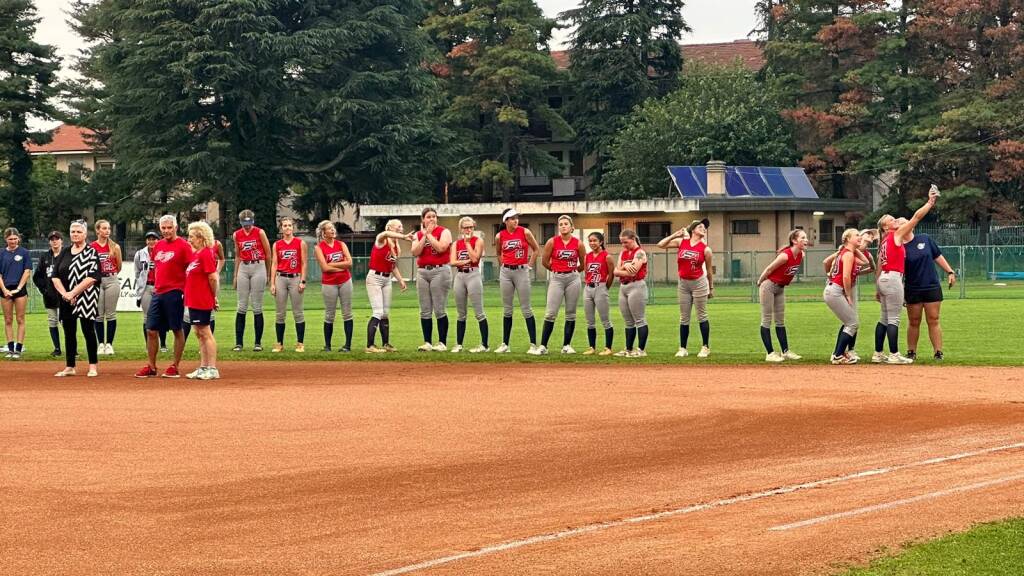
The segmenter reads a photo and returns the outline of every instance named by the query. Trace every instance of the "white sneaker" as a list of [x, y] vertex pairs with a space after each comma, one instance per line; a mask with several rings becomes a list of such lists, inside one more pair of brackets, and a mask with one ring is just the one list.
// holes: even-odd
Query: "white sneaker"
[[847, 356], [852, 359], [855, 363], [860, 361], [861, 357], [854, 350], [850, 350], [847, 352]]
[[683, 358], [688, 356], [689, 354], [687, 349], [681, 347], [679, 349], [675, 355], [675, 357], [679, 358]]
[[532, 355], [547, 355], [548, 353], [547, 347], [542, 345], [538, 346], [533, 344], [532, 343], [529, 349], [528, 348], [527, 354]]
[[778, 353], [779, 352], [772, 352], [767, 354], [765, 360], [766, 362], [775, 363], [780, 363], [785, 360], [784, 356]]
[[561, 350], [562, 355], [563, 354], [576, 354], [576, 351], [570, 346], [572, 345], [565, 345]]
[[697, 355], [698, 358], [705, 358], [709, 357], [711, 352], [709, 348], [706, 346], [702, 346], [701, 349]]
[[856, 364], [858, 361], [852, 358], [847, 355], [835, 356], [834, 355], [830, 357], [831, 364], [836, 365], [843, 365]]
[[195, 379], [199, 378], [202, 373], [203, 373], [206, 368], [201, 366], [195, 370], [189, 373], [184, 376], [188, 379]]
[[424, 352], [429, 352], [433, 351], [433, 347], [434, 346], [429, 343], [425, 342], [425, 343], [417, 348], [417, 351]]
[[198, 379], [203, 380], [208, 380], [219, 379], [220, 375], [218, 369], [213, 367], [208, 367], [199, 374]]
[[782, 355], [783, 359], [788, 360], [801, 360], [803, 357], [789, 350], [786, 350]]
[[464, 348], [461, 344], [457, 344], [449, 351], [452, 353], [461, 353], [464, 349]]
[[646, 357], [647, 355], [646, 351], [641, 349], [634, 349], [630, 354], [631, 359], [632, 358], [639, 358]]
[[442, 342], [438, 343], [432, 347], [432, 351], [437, 352], [444, 352], [448, 350], [446, 344]]
[[479, 345], [469, 350], [470, 354], [474, 354], [486, 352], [490, 351], [489, 347], [483, 346], [484, 345]]
[[873, 363], [883, 363], [887, 362], [888, 356], [885, 352], [875, 352], [872, 354], [871, 361]]
[[888, 364], [903, 365], [907, 364], [911, 364], [915, 361], [898, 353], [888, 355], [885, 363]]
[[76, 375], [76, 369], [68, 367], [53, 375], [56, 377], [68, 377]]
[[503, 354], [510, 353], [510, 348], [507, 344], [503, 344], [498, 347], [494, 352], [497, 354]]
[[624, 349], [617, 352], [613, 355], [616, 357], [628, 357], [632, 355], [632, 351]]

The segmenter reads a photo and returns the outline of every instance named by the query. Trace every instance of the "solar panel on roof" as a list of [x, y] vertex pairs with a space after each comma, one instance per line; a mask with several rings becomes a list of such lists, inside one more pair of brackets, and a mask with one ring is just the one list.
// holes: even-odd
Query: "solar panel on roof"
[[744, 182], [752, 195], [758, 197], [769, 197], [773, 196], [772, 192], [763, 178], [762, 173], [759, 167], [737, 167], [737, 172]]
[[678, 191], [683, 198], [692, 197], [702, 197], [706, 196], [704, 187], [706, 180], [697, 178], [692, 167], [686, 166], [669, 166], [668, 170], [673, 180]]
[[782, 176], [781, 169], [776, 167], [762, 167], [761, 172], [774, 197], [792, 197], [793, 193], [786, 179]]
[[789, 184], [795, 196], [799, 198], [811, 198], [815, 199], [820, 198], [811, 184], [809, 179], [802, 168], [787, 167], [780, 170], [783, 176]]
[[750, 196], [751, 194], [746, 185], [738, 174], [735, 167], [726, 167], [725, 174], [725, 184], [726, 194], [730, 197], [737, 197]]
[[[819, 198], [803, 169], [795, 167], [775, 167], [727, 166], [725, 176], [726, 195], [730, 197], [791, 198]], [[677, 190], [683, 198], [696, 198], [707, 197], [707, 166], [668, 166], [668, 170]]]

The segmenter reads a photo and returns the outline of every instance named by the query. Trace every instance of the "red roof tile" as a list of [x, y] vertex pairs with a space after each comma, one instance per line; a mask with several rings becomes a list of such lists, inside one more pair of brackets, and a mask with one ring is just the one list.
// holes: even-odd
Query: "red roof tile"
[[[743, 65], [752, 71], [759, 71], [765, 64], [762, 48], [755, 42], [750, 40], [737, 40], [730, 42], [702, 44], [681, 44], [684, 62], [695, 62], [713, 65], [722, 65], [731, 64], [738, 60]], [[567, 69], [569, 65], [569, 51], [552, 51], [551, 55], [558, 69]]]
[[95, 133], [89, 129], [67, 124], [62, 124], [52, 131], [52, 140], [48, 144], [38, 145], [31, 142], [27, 143], [26, 147], [30, 153], [82, 152], [92, 152], [97, 147], [90, 142]]

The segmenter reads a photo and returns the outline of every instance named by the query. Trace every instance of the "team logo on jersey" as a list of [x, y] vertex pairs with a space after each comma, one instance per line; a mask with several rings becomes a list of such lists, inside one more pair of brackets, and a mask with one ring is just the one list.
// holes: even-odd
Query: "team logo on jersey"
[[521, 249], [524, 247], [522, 240], [518, 239], [512, 239], [505, 241], [503, 248], [505, 251]]
[[460, 260], [466, 260], [470, 259], [469, 253], [468, 250], [459, 250], [457, 254], [457, 259]]
[[246, 240], [241, 242], [240, 246], [242, 251], [253, 251], [257, 249], [258, 244], [256, 240]]
[[173, 251], [157, 251], [154, 256], [154, 261], [157, 262], [165, 263], [169, 262], [174, 259], [176, 253]]
[[103, 253], [99, 253], [99, 259], [102, 261], [107, 261], [110, 255], [106, 252], [101, 252]]
[[925, 247], [925, 243], [922, 242], [917, 244], [917, 249], [919, 250], [923, 250]]
[[281, 250], [281, 259], [290, 261], [288, 266], [291, 268], [297, 268], [297, 257], [298, 251], [293, 249]]
[[388, 252], [386, 256], [386, 260], [389, 262], [397, 262], [397, 256], [393, 253], [389, 251]]
[[198, 268], [199, 264], [198, 260], [192, 262], [188, 265], [186, 270], [186, 274], [189, 274], [197, 268]]
[[684, 249], [679, 251], [679, 259], [690, 260], [695, 260], [699, 257], [699, 252], [694, 250]]
[[562, 260], [569, 261], [573, 261], [577, 259], [578, 253], [576, 250], [565, 249], [561, 249], [557, 251], [556, 258]]
[[785, 275], [791, 277], [795, 276], [799, 271], [800, 266], [799, 265], [795, 265], [787, 268], [785, 272]]

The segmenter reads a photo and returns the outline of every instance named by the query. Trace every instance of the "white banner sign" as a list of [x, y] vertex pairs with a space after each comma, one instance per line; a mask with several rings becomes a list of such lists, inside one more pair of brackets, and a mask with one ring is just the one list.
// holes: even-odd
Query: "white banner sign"
[[141, 310], [136, 305], [136, 278], [134, 264], [133, 262], [123, 262], [121, 270], [118, 275], [120, 290], [117, 306], [117, 311], [122, 312], [136, 312]]

